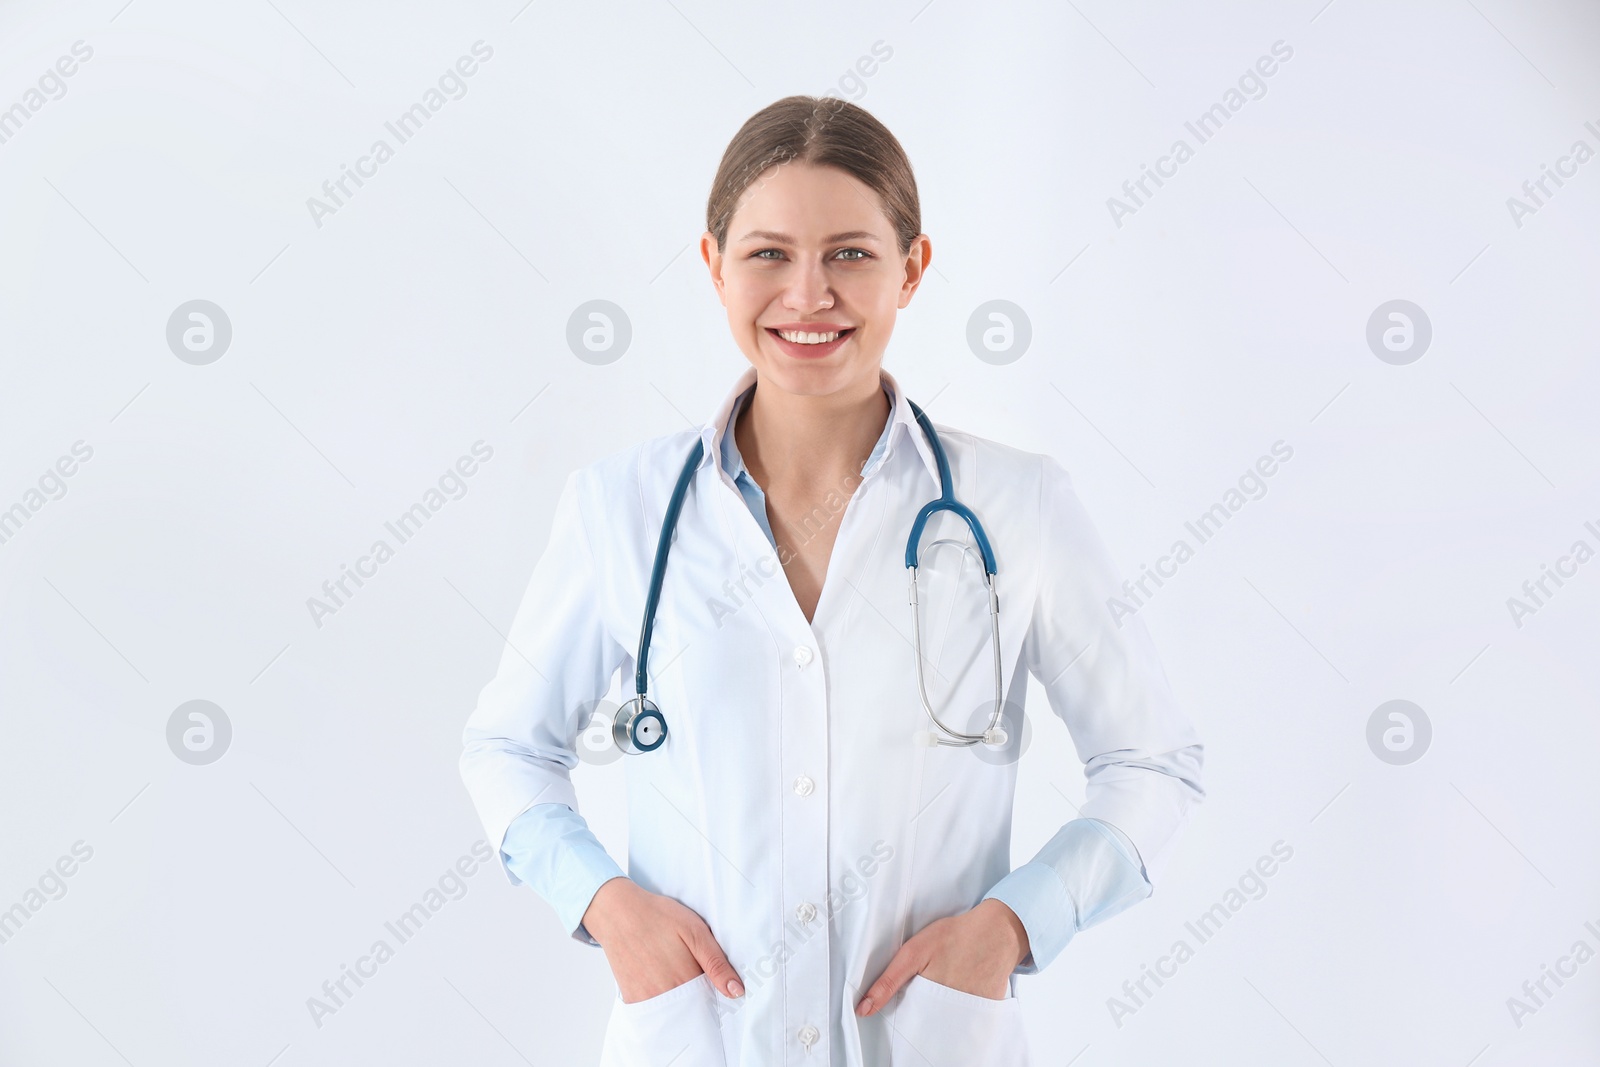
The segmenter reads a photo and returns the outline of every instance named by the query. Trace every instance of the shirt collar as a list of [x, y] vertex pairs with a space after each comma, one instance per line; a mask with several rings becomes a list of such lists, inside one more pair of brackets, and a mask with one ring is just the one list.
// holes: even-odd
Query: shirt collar
[[[932, 449], [897, 381], [892, 374], [880, 367], [880, 381], [889, 395], [891, 404], [885, 448], [875, 461], [870, 459], [862, 474], [869, 475], [892, 456], [902, 439], [909, 438], [935, 485], [939, 484], [938, 464]], [[725, 438], [731, 429], [732, 418], [744, 395], [757, 381], [757, 371], [750, 365], [740, 376], [715, 412], [698, 430], [705, 450], [697, 468], [707, 466], [715, 459], [721, 466], [724, 460]], [[729, 471], [730, 480], [736, 476], [736, 471]], [[742, 457], [737, 464], [738, 469], [743, 469]], [[734, 447], [731, 454], [738, 455]]]

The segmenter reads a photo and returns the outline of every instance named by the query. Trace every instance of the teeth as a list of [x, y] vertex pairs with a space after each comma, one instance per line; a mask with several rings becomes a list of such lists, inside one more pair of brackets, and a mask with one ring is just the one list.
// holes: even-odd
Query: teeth
[[835, 340], [841, 335], [842, 331], [831, 332], [827, 333], [784, 331], [777, 331], [782, 338], [793, 343], [808, 344], [815, 344], [828, 343]]

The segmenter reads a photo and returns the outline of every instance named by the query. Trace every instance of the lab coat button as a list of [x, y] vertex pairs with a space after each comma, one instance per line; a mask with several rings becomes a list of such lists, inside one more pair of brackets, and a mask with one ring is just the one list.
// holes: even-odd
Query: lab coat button
[[808, 665], [813, 659], [813, 650], [808, 646], [799, 646], [794, 651], [794, 658], [797, 664], [802, 668]]
[[796, 912], [797, 917], [801, 923], [809, 923], [816, 915], [816, 908], [812, 903], [806, 902], [797, 907]]
[[811, 1045], [815, 1042], [820, 1035], [817, 1028], [809, 1024], [799, 1029], [798, 1036], [801, 1042], [809, 1049]]
[[794, 792], [798, 795], [803, 797], [811, 794], [814, 789], [814, 781], [808, 776], [802, 775], [796, 778], [794, 785]]

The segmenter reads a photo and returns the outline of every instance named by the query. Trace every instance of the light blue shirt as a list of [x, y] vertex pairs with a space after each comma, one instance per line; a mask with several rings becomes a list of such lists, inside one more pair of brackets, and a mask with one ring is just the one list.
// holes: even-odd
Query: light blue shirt
[[[1004, 902], [1018, 917], [1028, 935], [1030, 950], [1015, 972], [1033, 975], [1051, 962], [1078, 932], [1111, 917], [1150, 895], [1153, 889], [1134, 845], [1122, 831], [1101, 819], [1079, 818], [1066, 823], [1031, 859], [1002, 878], [984, 895]], [[501, 846], [508, 868], [556, 909], [560, 923], [579, 942], [598, 945], [580, 921], [597, 891], [608, 879], [627, 876], [591, 832], [585, 820], [564, 802], [533, 805], [513, 821]], [[752, 390], [746, 390], [734, 405], [721, 440], [721, 463], [775, 550], [777, 545], [766, 511], [765, 494], [749, 474], [736, 445], [733, 427]], [[885, 452], [892, 423], [890, 418], [862, 470], [866, 471]], [[896, 397], [886, 381], [883, 386], [892, 406]]]

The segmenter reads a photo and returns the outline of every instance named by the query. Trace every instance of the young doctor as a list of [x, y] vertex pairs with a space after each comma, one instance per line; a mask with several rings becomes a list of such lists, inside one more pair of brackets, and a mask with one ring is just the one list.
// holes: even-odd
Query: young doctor
[[[1015, 978], [1045, 968], [1078, 932], [1146, 898], [1202, 790], [1202, 742], [1175, 700], [1142, 620], [1109, 615], [1121, 578], [1057, 461], [933, 423], [937, 446], [883, 360], [899, 310], [910, 305], [931, 259], [911, 167], [897, 139], [863, 108], [836, 99], [793, 96], [752, 115], [728, 146], [713, 184], [700, 250], [748, 368], [702, 427], [654, 437], [570, 474], [498, 668], [465, 727], [461, 774], [510, 880], [544, 896], [577, 941], [602, 947], [618, 987], [602, 1051], [603, 1065], [1025, 1066], [1029, 1061]], [[1026, 864], [1010, 866], [1011, 817], [1028, 673], [1038, 679], [1085, 765], [1087, 802]], [[661, 718], [644, 717], [627, 756], [629, 849], [625, 872], [580, 817], [570, 775], [588, 715], [619, 669]], [[908, 605], [907, 543], [924, 504], [941, 497], [945, 481], [978, 523], [949, 508], [931, 513], [915, 544], [920, 605]], [[996, 652], [984, 558], [990, 551], [999, 615]]]

